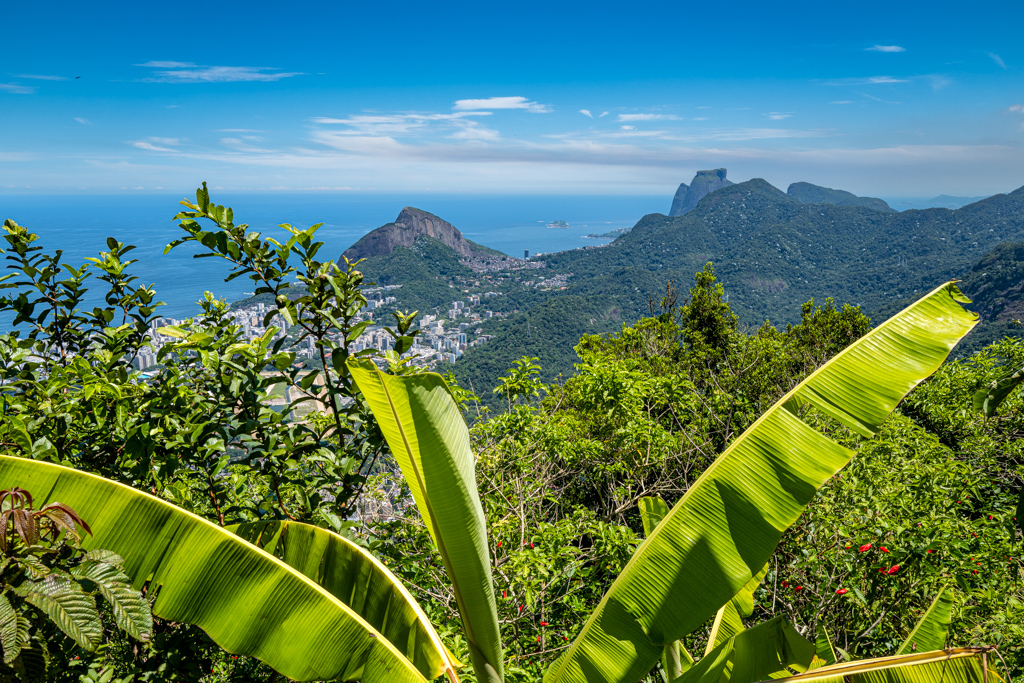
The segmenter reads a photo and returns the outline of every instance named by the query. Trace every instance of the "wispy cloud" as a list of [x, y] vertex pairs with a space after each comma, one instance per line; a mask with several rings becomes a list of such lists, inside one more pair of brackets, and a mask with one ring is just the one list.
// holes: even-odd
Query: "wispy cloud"
[[988, 56], [1002, 69], [1006, 69], [1008, 68], [1005, 62], [999, 55], [992, 52], [987, 52]]
[[18, 78], [38, 80], [53, 81], [61, 81], [68, 80], [68, 78], [63, 76], [51, 75], [22, 74], [21, 74], [17, 74], [16, 77]]
[[820, 82], [824, 85], [833, 86], [854, 86], [865, 85], [888, 84], [905, 83], [910, 82], [911, 78], [898, 78], [886, 75], [881, 76], [875, 76], [864, 78], [848, 78], [825, 81]]
[[174, 152], [178, 150], [158, 146], [146, 141], [130, 141], [126, 143], [141, 150], [163, 152]]
[[764, 114], [769, 120], [784, 120], [789, 118], [793, 115], [791, 113], [781, 112], [771, 112]]
[[593, 116], [590, 110], [584, 109], [580, 109], [579, 112], [580, 113], [589, 118], [593, 118]]
[[866, 84], [881, 84], [904, 83], [908, 82], [908, 79], [900, 79], [889, 76], [875, 76], [867, 79]]
[[1013, 112], [1017, 112], [1024, 113], [1024, 104], [1017, 104], [1009, 106], [1009, 111]]
[[842, 100], [840, 101], [834, 101], [830, 102], [830, 104], [841, 105], [845, 105], [854, 103], [850, 100]]
[[905, 52], [906, 48], [896, 45], [881, 45], [878, 44], [864, 49], [867, 51], [886, 53], [896, 53]]
[[300, 72], [283, 72], [275, 67], [233, 66], [208, 66], [185, 62], [152, 61], [135, 66], [158, 69], [152, 76], [141, 80], [149, 82], [182, 83], [262, 82], [271, 82], [304, 74]]
[[549, 105], [537, 103], [521, 96], [513, 96], [509, 97], [495, 97], [479, 99], [467, 99], [459, 100], [454, 103], [453, 109], [457, 111], [490, 110], [524, 110], [534, 113], [548, 113], [552, 111]]
[[84, 118], [79, 117], [75, 117], [73, 120], [77, 122], [82, 125], [91, 125], [91, 121], [88, 120]]
[[230, 128], [232, 129], [218, 129], [214, 132], [220, 132], [243, 133], [262, 133], [266, 130], [254, 129]]
[[678, 116], [671, 114], [637, 113], [635, 114], [619, 114], [617, 120], [621, 122], [650, 121], [678, 120]]
[[27, 86], [19, 84], [5, 83], [0, 83], [0, 91], [12, 94], [24, 95], [33, 94], [36, 92], [36, 88], [32, 86]]
[[342, 125], [348, 128], [333, 132], [338, 135], [365, 136], [407, 136], [424, 134], [432, 125], [440, 124], [448, 127], [465, 128], [458, 123], [469, 117], [490, 116], [492, 112], [484, 111], [464, 111], [444, 114], [378, 114], [352, 115], [346, 118], [317, 117], [312, 119], [313, 123], [323, 125]]

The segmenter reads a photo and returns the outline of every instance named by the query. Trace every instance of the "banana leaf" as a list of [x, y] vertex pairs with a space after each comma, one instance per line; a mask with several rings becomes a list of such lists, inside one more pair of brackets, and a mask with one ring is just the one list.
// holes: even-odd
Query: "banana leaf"
[[919, 621], [897, 651], [897, 655], [908, 654], [915, 651], [936, 651], [945, 648], [948, 629], [951, 621], [951, 612], [954, 596], [952, 590], [947, 587], [942, 589]]
[[394, 574], [366, 549], [329, 530], [295, 521], [262, 521], [225, 527], [230, 531], [281, 560], [313, 581], [354, 610], [408, 658], [430, 680], [444, 671], [453, 682], [458, 680], [456, 669], [462, 666], [447, 650], [436, 631], [414, 598]]
[[[675, 641], [666, 645], [663, 649], [661, 660], [663, 675], [666, 681], [674, 680], [690, 669], [694, 663], [693, 658], [680, 641]], [[668, 513], [669, 509], [666, 502], [658, 496], [642, 497], [639, 502], [639, 508], [645, 536], [650, 536], [661, 521]]]
[[753, 597], [754, 593], [768, 571], [767, 563], [756, 576], [751, 578], [735, 596], [720, 609], [716, 614], [706, 648], [705, 655], [709, 654], [713, 649], [729, 639], [737, 635], [745, 629], [742, 617], [750, 617], [753, 612]]
[[448, 386], [440, 375], [429, 373], [401, 376], [386, 375], [370, 362], [349, 362], [348, 367], [356, 384], [369, 405], [405, 478], [423, 520], [441, 556], [454, 589], [474, 670], [480, 683], [495, 683], [503, 680], [503, 657], [487, 540], [486, 523], [475, 480], [475, 460], [471, 450], [468, 429]]
[[137, 589], [148, 583], [147, 594], [156, 596], [152, 614], [171, 621], [194, 624], [206, 631], [215, 642], [229, 652], [256, 657], [287, 677], [300, 681], [341, 679], [371, 682], [423, 682], [436, 671], [419, 671], [404, 653], [350, 607], [287, 564], [219, 526], [146, 493], [88, 473], [45, 462], [0, 455], [0, 489], [19, 486], [32, 492], [40, 503], [59, 501], [71, 507], [90, 524], [93, 534], [83, 540], [84, 547], [109, 549], [124, 558], [124, 569]]
[[1000, 683], [1004, 680], [991, 665], [988, 653], [994, 650], [989, 647], [967, 647], [839, 663], [792, 676], [786, 679], [787, 683], [889, 683]]
[[673, 683], [752, 683], [779, 673], [788, 673], [787, 668], [806, 671], [815, 655], [815, 646], [801, 636], [779, 616], [737, 634], [723, 641]]
[[820, 625], [816, 640], [816, 656], [819, 661], [823, 662], [822, 666], [831, 665], [837, 663], [837, 657], [827, 630], [824, 625]]
[[784, 531], [797, 520], [820, 486], [849, 462], [853, 452], [831, 441], [801, 418], [804, 408], [811, 405], [862, 436], [871, 437], [904, 395], [938, 368], [953, 347], [977, 323], [977, 316], [959, 305], [968, 301], [952, 283], [943, 285], [864, 336], [800, 383], [737, 438], [689, 489], [636, 552], [566, 652], [546, 672], [544, 683], [633, 683], [645, 676], [657, 661], [664, 646], [699, 628], [768, 562]]

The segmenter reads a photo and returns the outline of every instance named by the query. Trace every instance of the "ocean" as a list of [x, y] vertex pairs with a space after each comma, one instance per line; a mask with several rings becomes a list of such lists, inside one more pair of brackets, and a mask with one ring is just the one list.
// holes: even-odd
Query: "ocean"
[[[514, 256], [567, 250], [611, 241], [584, 238], [586, 234], [631, 227], [645, 214], [667, 212], [672, 197], [654, 196], [530, 196], [330, 194], [235, 194], [212, 191], [212, 200], [233, 207], [235, 219], [269, 236], [286, 234], [275, 226], [285, 222], [304, 227], [319, 222], [325, 223], [317, 235], [326, 244], [319, 255], [324, 259], [335, 258], [367, 232], [394, 220], [404, 206], [411, 206], [433, 213], [455, 225], [468, 239]], [[129, 270], [146, 284], [154, 283], [159, 299], [168, 304], [160, 310], [165, 317], [183, 318], [198, 312], [197, 302], [206, 290], [230, 301], [244, 298], [254, 287], [245, 277], [224, 283], [229, 268], [217, 259], [192, 259], [197, 250], [193, 245], [184, 245], [164, 256], [163, 248], [183, 233], [172, 218], [179, 209], [179, 195], [0, 195], [0, 219], [10, 218], [40, 236], [39, 244], [45, 251], [64, 250], [64, 261], [78, 266], [84, 257], [106, 250], [105, 240], [109, 236], [137, 248], [130, 254], [139, 261]], [[9, 329], [10, 317], [0, 315], [0, 332]], [[547, 228], [555, 220], [568, 222], [569, 229]]]

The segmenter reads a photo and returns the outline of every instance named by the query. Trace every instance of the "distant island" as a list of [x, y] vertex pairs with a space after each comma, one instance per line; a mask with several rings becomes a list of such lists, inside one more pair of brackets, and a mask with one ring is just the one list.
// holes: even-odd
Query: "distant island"
[[585, 236], [586, 238], [597, 239], [614, 239], [629, 232], [631, 228], [619, 228], [601, 234], [591, 233]]
[[572, 227], [565, 221], [563, 220], [555, 220], [547, 225], [548, 228], [563, 229], [568, 229]]

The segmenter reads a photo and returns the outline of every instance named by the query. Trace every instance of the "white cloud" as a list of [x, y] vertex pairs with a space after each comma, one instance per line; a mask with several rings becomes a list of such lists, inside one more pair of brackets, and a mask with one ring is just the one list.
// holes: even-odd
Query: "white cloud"
[[580, 109], [579, 112], [580, 113], [589, 118], [593, 118], [592, 112], [586, 109]]
[[783, 112], [770, 112], [764, 115], [770, 120], [784, 120], [790, 118], [792, 114]]
[[134, 147], [148, 151], [167, 152], [173, 152], [177, 150], [156, 146], [149, 142], [143, 141], [129, 141], [128, 144]]
[[678, 120], [678, 116], [671, 114], [636, 113], [638, 114], [619, 114], [617, 120], [620, 122], [647, 121]]
[[251, 138], [255, 136], [245, 136], [242, 138], [222, 138], [220, 141], [222, 145], [236, 151], [250, 153], [270, 153], [270, 150], [260, 148], [247, 144], [244, 138]]
[[82, 125], [91, 125], [90, 121], [84, 118], [79, 117], [75, 117], [73, 120], [81, 124]]
[[22, 95], [33, 94], [36, 92], [36, 88], [32, 86], [26, 86], [18, 84], [0, 83], [0, 91], [7, 92], [13, 94], [24, 94]]
[[300, 72], [281, 72], [275, 67], [231, 66], [207, 66], [181, 62], [152, 61], [137, 66], [166, 70], [155, 71], [153, 76], [141, 80], [149, 82], [182, 83], [260, 82], [271, 82], [304, 74]]
[[898, 79], [893, 77], [887, 76], [878, 76], [867, 79], [866, 84], [881, 84], [904, 83], [909, 81], [906, 79]]
[[1019, 112], [1024, 113], [1024, 104], [1017, 104], [1009, 106], [1009, 111], [1014, 112]]
[[449, 136], [452, 139], [460, 140], [483, 141], [496, 141], [500, 139], [500, 135], [498, 131], [481, 126], [475, 121], [462, 121], [459, 130]]
[[886, 53], [895, 53], [906, 52], [905, 48], [897, 45], [879, 45], [877, 44], [871, 47], [865, 48], [866, 51], [870, 51]]
[[480, 99], [469, 99], [459, 100], [454, 103], [453, 109], [457, 111], [488, 110], [509, 110], [513, 109], [526, 110], [532, 113], [548, 113], [552, 111], [550, 106], [532, 101], [520, 96], [495, 97]]
[[599, 116], [599, 118], [602, 117], [606, 116], [610, 113], [607, 111], [603, 111]]
[[180, 138], [156, 137], [149, 137], [148, 139], [153, 142], [161, 145], [174, 146], [178, 146], [182, 144]]
[[47, 75], [23, 74], [17, 74], [16, 77], [18, 78], [39, 80], [54, 81], [61, 81], [68, 80], [68, 78], [63, 76]]
[[235, 128], [233, 129], [216, 129], [215, 133], [216, 132], [221, 132], [244, 133], [259, 133], [266, 132], [265, 130], [257, 129], [247, 129]]
[[194, 63], [190, 62], [162, 61], [151, 61], [142, 64], [138, 64], [134, 66], [157, 68], [185, 68], [198, 66]]
[[620, 127], [623, 130], [630, 131], [635, 129], [635, 127], [633, 126], [628, 125], [624, 125]]
[[480, 111], [466, 111], [443, 114], [390, 114], [352, 115], [347, 118], [316, 117], [312, 119], [313, 123], [324, 125], [346, 125], [348, 129], [335, 132], [339, 135], [394, 136], [422, 135], [435, 125], [454, 127], [463, 127], [466, 117], [490, 116], [492, 112]]
[[1008, 68], [1004, 60], [998, 55], [991, 52], [987, 52], [988, 56], [1002, 69], [1006, 69]]

